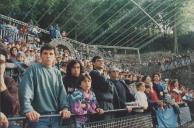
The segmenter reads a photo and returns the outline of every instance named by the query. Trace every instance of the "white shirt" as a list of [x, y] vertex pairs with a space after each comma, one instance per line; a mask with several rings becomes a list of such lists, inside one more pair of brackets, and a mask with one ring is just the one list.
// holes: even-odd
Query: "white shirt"
[[148, 107], [147, 97], [146, 96], [144, 92], [137, 91], [135, 95], [136, 103], [137, 101], [139, 105], [145, 109], [149, 108]]

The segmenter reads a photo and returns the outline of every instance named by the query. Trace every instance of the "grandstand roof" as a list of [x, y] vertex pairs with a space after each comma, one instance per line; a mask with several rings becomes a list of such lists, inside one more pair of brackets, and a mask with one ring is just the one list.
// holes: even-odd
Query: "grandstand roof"
[[[179, 12], [176, 10], [183, 5], [183, 0], [174, 0], [176, 1], [170, 0], [161, 1], [153, 0], [147, 0], [143, 1], [139, 0], [133, 1], [135, 0], [131, 0], [126, 3], [123, 3], [118, 10], [115, 10], [113, 14], [105, 18], [107, 19], [103, 22], [90, 33], [81, 38], [79, 38], [84, 32], [87, 28], [83, 28], [83, 30], [79, 30], [76, 34], [77, 40], [73, 36], [72, 38], [81, 42], [93, 45], [118, 47], [122, 48], [127, 47], [140, 49], [148, 45], [160, 37], [166, 32], [172, 33], [173, 29], [173, 25], [179, 26], [183, 22], [177, 15]], [[62, 30], [67, 24], [73, 20], [75, 20], [77, 24], [71, 27], [67, 32], [70, 35], [74, 35], [77, 27], [87, 20], [106, 0], [101, 0], [97, 6], [91, 9], [90, 13], [86, 14], [84, 18], [83, 16], [80, 21], [74, 19], [74, 16], [80, 11], [87, 6], [87, 2], [80, 7], [80, 9], [73, 13], [63, 24], [59, 24]], [[71, 6], [76, 0], [72, 0], [69, 4], [64, 7], [52, 21], [47, 28], [57, 22], [58, 18], [65, 12], [67, 8]], [[48, 9], [41, 15], [37, 22], [41, 21], [44, 17], [52, 8], [56, 4], [52, 3]], [[118, 0], [113, 1], [109, 7], [104, 10], [104, 13], [108, 12], [113, 10], [111, 10], [117, 3], [118, 5]], [[19, 24], [26, 24], [26, 23], [7, 17], [1, 14], [0, 17], [9, 20], [11, 20]], [[34, 1], [33, 5], [27, 14], [24, 19], [28, 16], [36, 5], [38, 1]], [[96, 19], [92, 20], [95, 22], [104, 15], [103, 14], [99, 14]], [[164, 30], [165, 26], [164, 23], [170, 26], [168, 30]], [[43, 32], [48, 33], [48, 31], [44, 29], [39, 28], [39, 30]], [[117, 15], [121, 13], [123, 14], [115, 20], [113, 20]], [[104, 25], [108, 23], [109, 25], [105, 30]], [[92, 37], [94, 33], [97, 33], [95, 37]], [[128, 5], [133, 5], [130, 9]], [[90, 27], [90, 24], [87, 25]], [[121, 11], [125, 11], [124, 13]]]

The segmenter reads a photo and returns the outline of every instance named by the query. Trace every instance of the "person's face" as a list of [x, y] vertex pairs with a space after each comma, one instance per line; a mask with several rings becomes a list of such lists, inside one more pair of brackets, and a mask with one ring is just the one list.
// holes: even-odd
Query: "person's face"
[[142, 92], [146, 91], [145, 90], [145, 84], [142, 84], [139, 88], [138, 90]]
[[35, 55], [35, 52], [32, 50], [30, 50], [30, 55], [33, 56]]
[[89, 91], [91, 87], [91, 80], [86, 77], [82, 82], [81, 80], [81, 86], [80, 87], [85, 91]]
[[135, 74], [132, 78], [132, 81], [137, 81], [137, 76]]
[[154, 81], [160, 81], [160, 76], [158, 75], [154, 75]]
[[21, 51], [25, 52], [27, 48], [26, 47], [22, 47], [21, 50]]
[[88, 62], [87, 64], [87, 68], [92, 69], [93, 69], [93, 66], [91, 62]]
[[177, 80], [174, 84], [175, 88], [178, 88], [179, 86], [179, 84]]
[[25, 58], [23, 57], [25, 56], [20, 55], [16, 57], [16, 60], [20, 62], [23, 62]]
[[8, 43], [7, 48], [11, 48], [12, 47], [10, 43], [9, 45]]
[[46, 66], [47, 67], [52, 67], [53, 63], [54, 65], [55, 58], [55, 54], [54, 50], [43, 50], [41, 54], [41, 56], [42, 64]]
[[103, 69], [104, 67], [104, 60], [100, 59], [97, 59], [93, 64], [94, 68], [97, 69]]
[[118, 79], [119, 77], [119, 71], [111, 71], [110, 74], [110, 78], [113, 79]]
[[151, 82], [151, 78], [152, 77], [148, 76], [146, 77], [146, 81], [144, 82], [149, 83]]
[[19, 49], [20, 49], [20, 45], [18, 44], [15, 46]]
[[129, 75], [127, 79], [130, 81], [132, 81], [132, 75]]
[[77, 64], [74, 64], [71, 70], [71, 75], [75, 77], [78, 77], [80, 74], [80, 70], [81, 68], [79, 63], [75, 63]]
[[147, 93], [149, 93], [151, 89], [150, 88], [146, 88], [145, 91]]
[[36, 54], [35, 60], [37, 61], [35, 62], [41, 63], [41, 61], [40, 54]]
[[62, 58], [61, 57], [57, 57], [57, 62], [61, 62], [62, 60]]
[[17, 55], [17, 50], [18, 49], [14, 48], [12, 50], [12, 55]]
[[69, 57], [67, 53], [66, 52], [63, 56], [63, 61], [67, 62], [69, 59]]

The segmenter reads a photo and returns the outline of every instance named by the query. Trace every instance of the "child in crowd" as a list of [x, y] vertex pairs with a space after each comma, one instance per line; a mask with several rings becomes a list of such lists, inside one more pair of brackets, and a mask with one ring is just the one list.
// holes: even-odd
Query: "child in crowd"
[[135, 98], [137, 102], [140, 106], [141, 107], [145, 110], [148, 108], [148, 103], [146, 94], [144, 93], [145, 91], [145, 83], [141, 82], [137, 82], [139, 83], [136, 83], [136, 87], [137, 91], [135, 95]]
[[76, 90], [71, 94], [70, 99], [70, 104], [71, 112], [74, 114], [78, 115], [76, 119], [76, 127], [79, 128], [82, 126], [80, 125], [84, 123], [88, 120], [85, 114], [85, 117], [84, 114], [93, 113], [97, 113], [101, 114], [104, 113], [103, 109], [99, 108], [98, 109], [98, 104], [94, 93], [90, 90], [91, 86], [91, 78], [89, 74], [87, 73], [80, 75], [80, 78], [79, 82], [80, 88]]

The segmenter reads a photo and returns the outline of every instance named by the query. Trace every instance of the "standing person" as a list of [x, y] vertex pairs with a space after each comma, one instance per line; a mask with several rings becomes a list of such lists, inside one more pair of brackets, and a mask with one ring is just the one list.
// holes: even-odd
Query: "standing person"
[[[7, 54], [7, 53], [4, 47], [0, 43], [0, 111], [5, 114], [5, 116], [2, 113], [2, 116], [3, 120], [2, 125], [6, 125], [4, 124], [6, 123], [4, 119], [7, 119], [4, 117], [6, 116], [15, 116], [19, 111], [19, 104], [18, 91], [17, 84], [14, 80], [14, 79], [10, 77], [5, 75], [6, 64]], [[14, 127], [15, 126], [15, 122], [13, 121], [11, 122], [10, 123], [10, 127]]]
[[142, 106], [145, 111], [148, 107], [148, 103], [146, 94], [144, 93], [145, 91], [145, 83], [141, 82], [137, 82], [139, 83], [136, 83], [137, 93], [136, 91], [135, 98], [136, 100], [140, 106], [141, 108]]
[[[118, 99], [119, 101], [114, 103], [114, 108], [117, 109], [122, 109], [127, 107], [125, 103], [127, 102], [131, 102], [136, 100], [135, 99], [133, 95], [131, 94], [127, 86], [124, 81], [119, 79], [119, 69], [115, 67], [111, 68], [110, 69], [110, 79], [114, 85], [116, 90]], [[129, 108], [129, 111], [133, 110]]]
[[10, 59], [11, 61], [15, 61], [16, 59], [16, 58], [18, 51], [17, 47], [12, 47], [10, 50]]
[[29, 67], [25, 73], [20, 85], [19, 88], [21, 103], [21, 112], [26, 116], [29, 121], [28, 123], [28, 127], [33, 128], [43, 128], [41, 127], [48, 128], [59, 128], [59, 118], [57, 117], [44, 118], [40, 119], [39, 118], [41, 114], [45, 115], [46, 114], [55, 114], [59, 113], [62, 117], [64, 119], [69, 118], [71, 114], [68, 110], [67, 94], [63, 84], [62, 77], [60, 71], [54, 67], [55, 55], [56, 55], [54, 46], [49, 45], [45, 45], [40, 49], [40, 54], [42, 61], [41, 63], [34, 64]]
[[182, 99], [182, 98], [184, 94], [184, 92], [180, 89], [180, 85], [177, 79], [175, 80], [173, 80], [170, 84], [169, 86], [171, 87], [169, 91], [171, 95], [171, 98], [174, 99], [175, 102], [179, 104], [181, 104], [183, 102]]
[[150, 91], [146, 91], [146, 93], [149, 98], [150, 102], [155, 103], [157, 103], [159, 100], [158, 96], [156, 92], [153, 88], [153, 85], [152, 80], [150, 76], [144, 76], [142, 79], [143, 83], [144, 82], [147, 89], [148, 90]]
[[77, 128], [81, 128], [81, 124], [82, 124], [89, 120], [88, 119], [86, 115], [83, 114], [94, 113], [92, 114], [97, 113], [103, 114], [103, 109], [99, 108], [98, 105], [95, 94], [90, 90], [91, 86], [91, 78], [89, 74], [87, 73], [83, 73], [79, 78], [79, 89], [77, 89], [71, 94], [70, 99], [71, 112], [80, 116], [76, 117], [76, 122]]
[[80, 74], [83, 73], [83, 67], [80, 61], [76, 60], [72, 60], [67, 64], [66, 75], [63, 79], [63, 82], [67, 92], [67, 94], [70, 94], [74, 92], [74, 90], [78, 88], [79, 86], [78, 82], [79, 80]]
[[161, 77], [159, 73], [155, 73], [152, 78], [153, 82], [153, 88], [156, 92], [159, 99], [162, 100], [164, 97], [164, 88], [161, 81]]
[[105, 75], [103, 71], [104, 69], [104, 62], [103, 58], [99, 56], [94, 56], [92, 60], [93, 66], [94, 69], [90, 72], [90, 75], [92, 79], [92, 88], [95, 94], [100, 107], [101, 108], [105, 110], [110, 110], [114, 109], [113, 103], [114, 91], [114, 87], [111, 83], [107, 76]]

